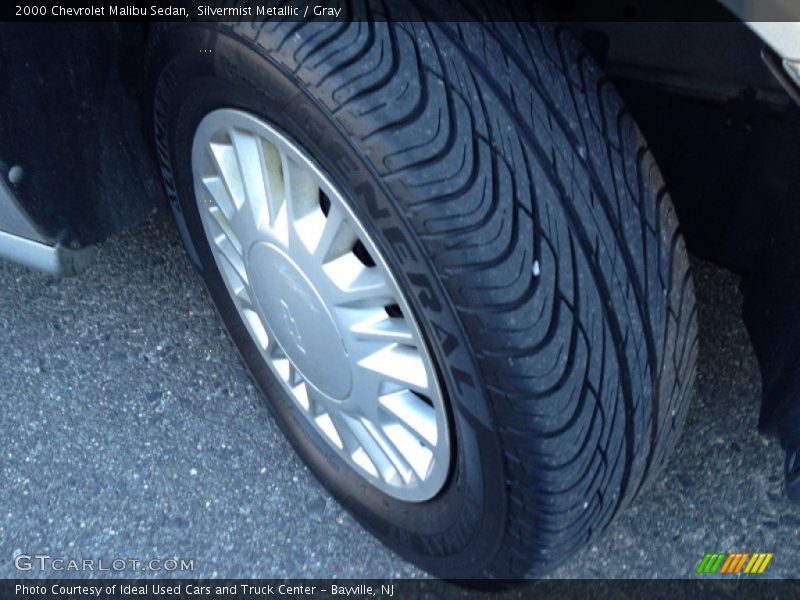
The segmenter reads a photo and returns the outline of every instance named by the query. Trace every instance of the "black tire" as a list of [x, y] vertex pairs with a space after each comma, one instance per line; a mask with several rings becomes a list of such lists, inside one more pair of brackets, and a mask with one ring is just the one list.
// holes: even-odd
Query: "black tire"
[[[224, 322], [284, 431], [323, 483], [374, 534], [406, 558], [439, 576], [513, 578], [547, 572], [600, 533], [658, 470], [678, 438], [692, 392], [697, 349], [694, 294], [687, 256], [670, 199], [645, 141], [607, 78], [567, 31], [549, 25], [412, 23], [242, 23], [227, 25], [196, 24], [156, 29], [151, 39], [149, 64], [154, 103], [154, 132], [164, 180], [186, 240]], [[240, 108], [265, 118], [296, 139], [338, 183], [385, 253], [427, 335], [446, 390], [456, 441], [453, 471], [444, 489], [431, 501], [415, 504], [395, 500], [373, 489], [339, 460], [300, 415], [262, 362], [228, 298], [202, 233], [192, 189], [189, 155], [194, 128], [206, 113], [220, 107]]]

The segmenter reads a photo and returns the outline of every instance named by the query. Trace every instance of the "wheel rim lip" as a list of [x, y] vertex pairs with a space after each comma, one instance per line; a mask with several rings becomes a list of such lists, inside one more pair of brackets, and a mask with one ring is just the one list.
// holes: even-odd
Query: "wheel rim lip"
[[[239, 316], [268, 366], [298, 408], [327, 445], [337, 453], [354, 471], [371, 485], [393, 498], [409, 502], [423, 502], [432, 498], [441, 491], [449, 474], [451, 459], [451, 434], [443, 390], [431, 351], [411, 305], [408, 301], [386, 259], [348, 202], [324, 171], [304, 149], [267, 121], [239, 109], [223, 108], [208, 113], [199, 123], [194, 136], [191, 155], [194, 189], [203, 228], [218, 269]], [[224, 260], [211, 238], [210, 219], [201, 199], [207, 194], [202, 180], [206, 167], [211, 141], [222, 132], [233, 129], [249, 133], [277, 147], [281, 155], [288, 154], [294, 162], [307, 171], [333, 204], [344, 211], [348, 224], [365, 247], [389, 285], [423, 361], [431, 393], [430, 400], [435, 414], [436, 438], [431, 468], [424, 478], [417, 477], [413, 485], [392, 483], [365, 470], [348, 452], [336, 445], [315, 420], [313, 416], [298, 400], [290, 385], [276, 369], [275, 361], [265, 354], [241, 305], [232, 284], [223, 267]], [[274, 335], [268, 323], [264, 323], [270, 335]], [[246, 257], [250, 252], [251, 246], [243, 250]], [[349, 403], [344, 402], [344, 412]], [[272, 239], [260, 240], [272, 243]], [[306, 378], [310, 386], [315, 384]]]

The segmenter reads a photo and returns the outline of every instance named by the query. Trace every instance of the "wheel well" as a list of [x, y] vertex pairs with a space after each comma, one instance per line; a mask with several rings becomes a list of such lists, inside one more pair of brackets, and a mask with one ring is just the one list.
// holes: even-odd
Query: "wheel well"
[[800, 108], [772, 74], [762, 57], [763, 43], [742, 23], [664, 24], [617, 24], [606, 30], [587, 27], [582, 34], [586, 44], [605, 65], [642, 130], [668, 184], [687, 244], [692, 253], [730, 268], [741, 276], [744, 317], [762, 373], [763, 397], [760, 425], [762, 431], [777, 433], [785, 446], [800, 436], [797, 425], [800, 406], [800, 323], [795, 316], [800, 312], [800, 210], [798, 194], [800, 187]]
[[12, 165], [22, 165], [25, 176], [12, 187], [16, 198], [48, 238], [67, 247], [78, 248], [99, 242], [112, 233], [132, 227], [166, 205], [144, 127], [145, 105], [142, 67], [147, 31], [145, 24], [96, 23], [35, 23], [3, 24], [0, 39], [0, 99], [4, 108], [0, 115], [0, 167], [5, 174]]

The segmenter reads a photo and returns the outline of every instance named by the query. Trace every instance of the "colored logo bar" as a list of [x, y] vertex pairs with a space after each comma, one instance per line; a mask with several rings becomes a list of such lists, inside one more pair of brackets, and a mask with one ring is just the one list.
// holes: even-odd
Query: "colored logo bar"
[[762, 574], [765, 570], [773, 557], [773, 553], [706, 553], [696, 570], [700, 574]]

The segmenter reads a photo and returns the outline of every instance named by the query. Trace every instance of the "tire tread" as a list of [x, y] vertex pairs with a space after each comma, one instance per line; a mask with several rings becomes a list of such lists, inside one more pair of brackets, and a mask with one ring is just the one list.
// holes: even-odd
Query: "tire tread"
[[[692, 392], [697, 354], [696, 308], [688, 258], [671, 200], [646, 142], [610, 82], [567, 29], [550, 25], [518, 23], [414, 23], [356, 22], [347, 24], [230, 24], [230, 33], [246, 40], [297, 76], [324, 105], [362, 151], [408, 217], [458, 311], [479, 364], [504, 451], [508, 496], [506, 540], [499, 554], [489, 559], [483, 575], [502, 578], [545, 573], [607, 528], [614, 517], [660, 469], [678, 438]], [[532, 276], [534, 261], [539, 261], [540, 276]]]

